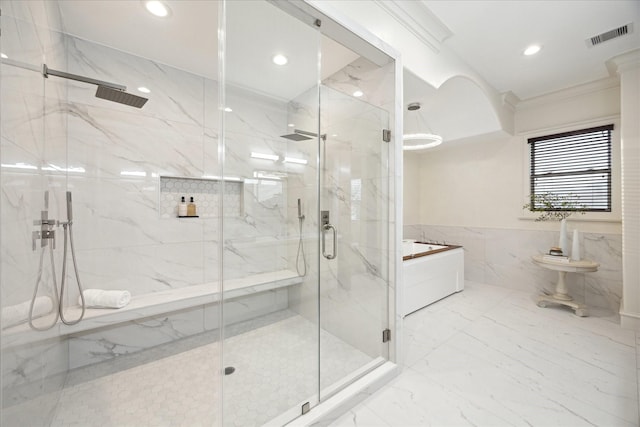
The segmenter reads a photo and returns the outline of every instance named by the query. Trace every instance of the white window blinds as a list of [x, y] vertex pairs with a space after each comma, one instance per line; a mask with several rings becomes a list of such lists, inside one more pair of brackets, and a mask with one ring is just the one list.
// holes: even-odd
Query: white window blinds
[[611, 212], [611, 133], [614, 125], [607, 125], [587, 129], [533, 138], [529, 139], [531, 159], [530, 170], [530, 191], [533, 210], [548, 210], [535, 197], [548, 194], [575, 199], [581, 205], [581, 210], [595, 212]]

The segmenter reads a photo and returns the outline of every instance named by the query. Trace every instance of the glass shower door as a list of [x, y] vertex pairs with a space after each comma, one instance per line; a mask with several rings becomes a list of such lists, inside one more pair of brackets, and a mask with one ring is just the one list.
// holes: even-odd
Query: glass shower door
[[220, 108], [225, 111], [221, 136], [223, 164], [224, 210], [222, 214], [223, 346], [224, 375], [223, 386], [223, 425], [230, 426], [284, 425], [318, 402], [318, 274], [314, 218], [317, 211], [317, 158], [319, 54], [320, 32], [311, 19], [304, 23], [267, 1], [227, 1], [226, 6], [226, 52], [224, 60], [223, 103]]
[[321, 243], [320, 278], [320, 398], [324, 399], [388, 359], [388, 343], [383, 341], [383, 332], [388, 326], [388, 250], [389, 224], [388, 143], [384, 141], [383, 131], [389, 127], [389, 116], [387, 111], [326, 86], [321, 88], [320, 207], [320, 239]]

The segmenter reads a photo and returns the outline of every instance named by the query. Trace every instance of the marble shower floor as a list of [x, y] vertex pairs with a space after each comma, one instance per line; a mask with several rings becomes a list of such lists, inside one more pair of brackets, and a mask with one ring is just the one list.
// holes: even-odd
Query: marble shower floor
[[[52, 426], [213, 426], [218, 418], [216, 376], [219, 366], [219, 346], [213, 334], [204, 334], [162, 346], [70, 372], [60, 398]], [[316, 334], [314, 324], [286, 310], [233, 326], [229, 330], [224, 344], [225, 366], [235, 366], [236, 372], [224, 378], [224, 426], [259, 426], [317, 392], [315, 340]], [[321, 330], [321, 349], [327, 385], [336, 381], [370, 361], [369, 357], [328, 333]]]
[[379, 391], [332, 423], [333, 427], [360, 426], [554, 426], [593, 426], [606, 427], [639, 425], [638, 393], [638, 356], [640, 352], [640, 336], [633, 331], [622, 329], [613, 314], [591, 310], [591, 317], [581, 318], [562, 308], [537, 308], [534, 295], [483, 284], [467, 282], [465, 290], [406, 317], [404, 322], [403, 345], [406, 356], [402, 373]]

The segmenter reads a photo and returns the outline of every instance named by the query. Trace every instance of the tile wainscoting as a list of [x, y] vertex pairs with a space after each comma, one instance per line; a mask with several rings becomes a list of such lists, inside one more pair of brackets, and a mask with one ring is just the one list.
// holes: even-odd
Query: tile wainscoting
[[[537, 293], [544, 289], [553, 290], [557, 278], [557, 273], [539, 268], [532, 263], [530, 256], [547, 252], [551, 246], [557, 246], [558, 232], [532, 230], [445, 226], [416, 224], [404, 226], [404, 239], [417, 239], [463, 245], [465, 252], [465, 279], [509, 288]], [[622, 238], [620, 234], [580, 233], [582, 258], [596, 261], [601, 265], [596, 273], [573, 274], [566, 276], [570, 293], [576, 300], [592, 307], [604, 308], [618, 314], [622, 293]], [[568, 239], [571, 245], [571, 232]]]

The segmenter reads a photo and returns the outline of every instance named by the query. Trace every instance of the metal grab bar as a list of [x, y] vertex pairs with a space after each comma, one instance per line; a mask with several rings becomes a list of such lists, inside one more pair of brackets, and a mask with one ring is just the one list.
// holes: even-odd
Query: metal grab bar
[[[337, 255], [337, 231], [335, 227], [331, 224], [324, 224], [322, 232], [322, 252], [324, 257], [330, 260], [335, 259]], [[332, 230], [333, 238], [333, 254], [326, 254], [326, 230]]]

